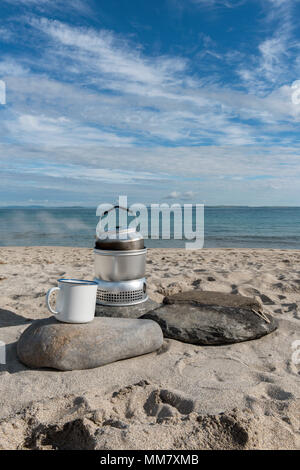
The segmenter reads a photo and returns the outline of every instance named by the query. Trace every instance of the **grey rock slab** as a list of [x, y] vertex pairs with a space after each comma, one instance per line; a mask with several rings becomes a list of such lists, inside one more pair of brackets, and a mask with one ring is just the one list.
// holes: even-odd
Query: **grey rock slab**
[[244, 308], [250, 308], [261, 307], [261, 303], [256, 299], [240, 295], [226, 293], [214, 291], [201, 291], [196, 289], [194, 290], [186, 291], [171, 295], [164, 298], [163, 303], [166, 304], [185, 304], [183, 303], [198, 305], [218, 305], [223, 307]]
[[[145, 314], [140, 318], [155, 320], [161, 327], [165, 337], [188, 343], [202, 345], [221, 345], [256, 339], [274, 331], [278, 327], [276, 320], [263, 309], [261, 303], [254, 299], [245, 296], [214, 292], [196, 291], [183, 292], [166, 297], [162, 306]], [[265, 319], [256, 313], [262, 312]]]
[[160, 304], [150, 299], [145, 300], [147, 301], [135, 305], [125, 306], [109, 306], [96, 304], [96, 308], [95, 315], [101, 317], [107, 317], [130, 318], [138, 318], [149, 311], [153, 310], [159, 306]]
[[149, 353], [160, 348], [163, 342], [163, 335], [161, 329], [157, 323], [150, 320], [99, 317], [86, 324], [71, 324], [58, 322], [54, 317], [36, 321], [23, 332], [17, 344], [17, 353], [21, 362], [32, 368], [54, 368], [60, 370], [75, 370], [95, 368], [116, 361]]

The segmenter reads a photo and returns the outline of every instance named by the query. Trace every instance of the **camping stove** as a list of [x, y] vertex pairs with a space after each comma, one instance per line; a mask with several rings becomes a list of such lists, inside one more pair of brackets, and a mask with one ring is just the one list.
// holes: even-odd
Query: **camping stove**
[[[146, 254], [147, 250], [144, 246], [144, 240], [141, 234], [133, 228], [121, 228], [117, 226], [115, 230], [107, 231], [102, 231], [101, 226], [98, 233], [94, 252], [95, 256], [95, 280], [98, 284], [97, 299], [97, 304], [112, 306], [124, 306], [133, 305], [144, 302], [148, 299], [147, 292], [147, 286], [145, 277], [146, 259]], [[101, 217], [106, 216], [110, 211], [123, 208], [119, 206], [115, 206], [109, 211], [104, 212]]]

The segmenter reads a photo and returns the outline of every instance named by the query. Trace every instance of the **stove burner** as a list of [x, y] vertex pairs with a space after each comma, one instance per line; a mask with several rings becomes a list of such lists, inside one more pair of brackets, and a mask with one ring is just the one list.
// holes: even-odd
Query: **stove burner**
[[147, 292], [146, 279], [144, 278], [135, 280], [115, 282], [104, 281], [99, 279], [95, 278], [95, 280], [98, 284], [97, 295], [97, 304], [103, 305], [116, 306], [122, 306], [133, 305], [144, 302], [148, 299]]

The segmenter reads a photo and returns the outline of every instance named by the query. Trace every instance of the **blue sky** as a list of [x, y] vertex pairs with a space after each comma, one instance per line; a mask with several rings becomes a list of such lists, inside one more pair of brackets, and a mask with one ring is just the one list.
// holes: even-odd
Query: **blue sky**
[[113, 200], [120, 194], [127, 194], [130, 202], [203, 202], [207, 204], [300, 205], [300, 28], [300, 2], [295, 0], [111, 0], [2, 0], [0, 34], [0, 77], [6, 84], [6, 105], [0, 105], [0, 159], [1, 171], [0, 204], [91, 205]]

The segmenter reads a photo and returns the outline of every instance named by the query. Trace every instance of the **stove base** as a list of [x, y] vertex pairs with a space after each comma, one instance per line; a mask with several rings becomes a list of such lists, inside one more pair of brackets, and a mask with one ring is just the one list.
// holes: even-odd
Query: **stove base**
[[113, 305], [115, 306], [110, 306], [98, 304], [96, 305], [95, 314], [96, 317], [105, 317], [128, 318], [138, 318], [147, 313], [156, 309], [161, 305], [153, 300], [149, 296], [146, 301], [133, 305], [119, 306]]
[[148, 299], [147, 292], [147, 286], [145, 278], [135, 280], [115, 282], [104, 281], [96, 278], [94, 280], [98, 283], [97, 296], [96, 302], [98, 305], [115, 306], [124, 306], [135, 305], [144, 302]]

